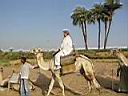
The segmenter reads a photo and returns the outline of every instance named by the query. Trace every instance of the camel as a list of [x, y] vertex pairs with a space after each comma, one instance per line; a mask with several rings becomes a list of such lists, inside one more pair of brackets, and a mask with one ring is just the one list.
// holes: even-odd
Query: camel
[[[19, 91], [19, 80], [18, 82], [19, 75], [17, 73], [16, 74], [14, 70], [12, 71], [10, 75], [6, 78], [3, 78], [3, 69], [1, 66], [0, 71], [0, 87], [8, 87], [8, 92], [10, 89], [10, 87], [15, 90], [18, 91]], [[34, 90], [35, 88], [32, 83], [32, 81], [29, 81], [29, 86], [30, 90]], [[13, 77], [12, 81], [11, 79]], [[18, 75], [18, 79], [17, 77]], [[14, 81], [14, 79], [15, 79], [15, 80]], [[11, 80], [11, 81], [10, 81], [10, 80]]]
[[8, 85], [8, 83], [10, 76], [8, 76], [5, 80], [3, 77], [3, 68], [1, 66], [0, 71], [0, 87], [4, 87]]
[[117, 49], [113, 49], [115, 50], [111, 50], [111, 54], [113, 54], [113, 55], [118, 57], [118, 59], [120, 59], [123, 63], [121, 64], [125, 64], [123, 65], [128, 66], [128, 61], [126, 57]]
[[[84, 75], [84, 77], [87, 81], [88, 82], [89, 92], [91, 92], [93, 86], [100, 92], [101, 85], [100, 87], [100, 85], [97, 81], [94, 74], [93, 68], [93, 64], [91, 60], [83, 55], [80, 55], [76, 57], [75, 65], [76, 69], [75, 72], [81, 71], [80, 72], [83, 77]], [[56, 79], [60, 86], [61, 87], [63, 96], [65, 96], [64, 87], [64, 85], [60, 75], [60, 72], [54, 70], [54, 59], [52, 59], [49, 61], [45, 62], [43, 56], [43, 50], [40, 48], [36, 48], [30, 51], [36, 55], [37, 62], [39, 67], [43, 70], [50, 70], [52, 74], [52, 79], [49, 86], [48, 92], [46, 96], [50, 96], [49, 95], [53, 87], [55, 80]]]
[[119, 62], [121, 61], [121, 63], [119, 63], [119, 66], [117, 70], [117, 76], [121, 77], [120, 78], [120, 81], [118, 91], [121, 92], [128, 92], [128, 82], [127, 84], [128, 78], [128, 61], [126, 57], [117, 49], [113, 49], [115, 50], [111, 50], [111, 53], [115, 56], [117, 56], [120, 61]]

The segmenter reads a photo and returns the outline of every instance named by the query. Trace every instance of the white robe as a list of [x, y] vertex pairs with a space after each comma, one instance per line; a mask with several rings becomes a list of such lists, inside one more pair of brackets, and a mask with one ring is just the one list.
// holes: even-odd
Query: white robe
[[71, 35], [66, 35], [68, 36], [64, 37], [63, 41], [62, 41], [60, 50], [55, 56], [55, 65], [56, 65], [60, 66], [58, 67], [61, 68], [60, 63], [60, 57], [63, 56], [69, 55], [73, 50], [73, 46], [71, 37], [69, 36]]

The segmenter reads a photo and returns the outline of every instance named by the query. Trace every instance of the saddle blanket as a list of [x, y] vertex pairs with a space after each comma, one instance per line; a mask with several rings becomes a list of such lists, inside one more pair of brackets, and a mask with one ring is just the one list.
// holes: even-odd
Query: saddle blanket
[[68, 73], [73, 73], [74, 72], [76, 68], [75, 67], [75, 62], [76, 56], [75, 58], [74, 54], [70, 54], [70, 55], [62, 57], [61, 58], [61, 68], [62, 66], [61, 71], [61, 75], [70, 74]]
[[69, 65], [75, 63], [76, 57], [74, 54], [72, 54], [65, 56], [61, 57], [60, 61], [61, 59], [60, 63], [61, 61], [61, 66], [64, 66]]

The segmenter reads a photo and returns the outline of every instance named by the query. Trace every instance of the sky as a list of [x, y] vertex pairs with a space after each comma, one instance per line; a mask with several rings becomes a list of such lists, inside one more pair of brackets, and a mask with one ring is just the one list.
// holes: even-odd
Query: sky
[[[46, 49], [56, 49], [60, 47], [60, 44], [63, 38], [63, 34], [62, 29], [69, 29], [70, 31], [71, 36], [73, 40], [74, 46], [77, 48], [82, 48], [84, 47], [84, 43], [82, 34], [80, 29], [79, 26], [73, 26], [71, 17], [70, 17], [73, 10], [78, 6], [82, 6], [88, 9], [92, 8], [93, 4], [97, 3], [104, 2], [104, 0], [0, 0], [0, 49], [7, 49], [11, 47], [15, 49], [28, 49], [32, 48], [39, 47]], [[128, 0], [121, 0], [122, 4], [123, 2], [123, 7], [115, 12], [113, 19], [111, 30], [109, 37], [107, 46], [111, 47], [124, 46], [128, 46]], [[88, 44], [89, 48], [96, 47], [97, 47], [98, 23], [94, 24], [96, 25], [89, 25], [87, 26], [88, 30]], [[103, 24], [102, 25], [102, 36], [101, 41], [103, 41], [104, 37], [104, 33]], [[102, 47], [103, 46], [103, 42], [101, 42]]]

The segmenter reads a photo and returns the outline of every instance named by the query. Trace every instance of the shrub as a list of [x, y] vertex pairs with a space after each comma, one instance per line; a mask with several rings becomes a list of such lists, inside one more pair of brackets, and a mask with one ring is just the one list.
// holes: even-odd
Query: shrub
[[0, 53], [0, 59], [14, 60], [21, 58], [23, 56], [24, 56], [29, 59], [33, 59], [34, 58], [34, 54], [32, 54], [28, 52], [2, 52], [4, 53]]

